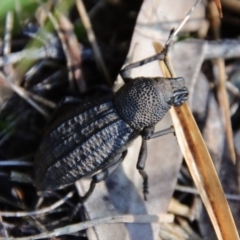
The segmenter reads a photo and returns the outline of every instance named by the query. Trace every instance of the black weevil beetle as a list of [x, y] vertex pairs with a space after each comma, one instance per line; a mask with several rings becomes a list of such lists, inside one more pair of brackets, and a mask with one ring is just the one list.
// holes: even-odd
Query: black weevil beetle
[[133, 79], [129, 77], [127, 71], [155, 60], [165, 60], [167, 52], [168, 46], [165, 46], [164, 50], [158, 54], [125, 67], [120, 73], [126, 84], [117, 91], [115, 95], [106, 96], [102, 98], [85, 102], [75, 99], [65, 102], [65, 111], [55, 114], [55, 118], [46, 131], [35, 158], [35, 182], [38, 190], [53, 190], [73, 183], [83, 177], [91, 176], [92, 180], [88, 191], [81, 199], [82, 202], [86, 200], [92, 192], [96, 184], [105, 179], [116, 170], [123, 160], [126, 155], [127, 149], [133, 140], [140, 135], [142, 136], [142, 144], [137, 164], [137, 168], [143, 178], [143, 191], [145, 200], [148, 192], [147, 174], [144, 170], [147, 153], [147, 140], [154, 138], [173, 131], [170, 129], [157, 132], [154, 133], [154, 125], [160, 121], [171, 106], [179, 106], [187, 100], [188, 92], [183, 78], [164, 78], [160, 77], [152, 78], [141, 77]]

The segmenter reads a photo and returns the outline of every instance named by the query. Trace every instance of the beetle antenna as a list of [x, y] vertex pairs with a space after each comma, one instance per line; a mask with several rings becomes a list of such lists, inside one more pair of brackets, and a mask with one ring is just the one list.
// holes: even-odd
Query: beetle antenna
[[202, 0], [196, 0], [195, 4], [192, 7], [184, 18], [180, 23], [176, 29], [175, 28], [172, 34], [170, 34], [170, 37], [166, 43], [165, 46], [168, 45], [170, 45], [173, 40], [173, 39], [178, 33], [184, 25], [187, 22], [191, 15], [194, 11], [197, 6], [201, 1]]
[[[156, 60], [160, 60], [164, 61], [165, 57], [166, 58], [170, 44], [169, 40], [167, 45], [166, 43], [165, 46], [163, 50], [159, 53], [149, 57], [133, 63], [128, 65], [123, 68], [120, 72], [121, 77], [125, 80], [125, 79], [129, 78], [128, 73], [129, 70], [135, 68], [136, 68], [149, 63]], [[171, 30], [170, 34], [169, 39], [171, 39], [171, 35], [175, 32]]]

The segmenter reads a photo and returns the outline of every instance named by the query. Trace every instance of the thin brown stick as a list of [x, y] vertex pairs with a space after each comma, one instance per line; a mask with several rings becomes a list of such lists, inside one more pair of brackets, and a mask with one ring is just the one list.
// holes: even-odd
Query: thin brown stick
[[[172, 117], [173, 122], [177, 139], [192, 177], [195, 183], [212, 222], [214, 229], [219, 240], [239, 240], [238, 233], [229, 207], [215, 169], [211, 158], [200, 132], [189, 108], [186, 102], [182, 106], [170, 109], [170, 113]], [[160, 62], [160, 66], [163, 70], [162, 72], [166, 74], [165, 77], [177, 77], [176, 76], [168, 60], [167, 60], [172, 72], [172, 76], [168, 71], [162, 61]], [[163, 48], [160, 44], [155, 42], [154, 46], [157, 53], [161, 52]]]
[[56, 31], [61, 42], [64, 53], [66, 58], [68, 70], [68, 75], [70, 87], [71, 88], [73, 89], [74, 87], [73, 81], [74, 77], [74, 75], [71, 69], [72, 69], [72, 65], [71, 58], [69, 54], [67, 45], [65, 41], [63, 33], [61, 31], [59, 24], [56, 19], [53, 15], [46, 7], [41, 0], [35, 0], [42, 8], [45, 12], [49, 19], [53, 25]]
[[[227, 95], [226, 84], [225, 63], [223, 58], [217, 58], [215, 61], [218, 71], [219, 72], [217, 78], [218, 78], [217, 85], [217, 92], [218, 100], [221, 111], [221, 113], [224, 119], [224, 124], [226, 136], [230, 154], [230, 157], [234, 164], [235, 162], [236, 164], [236, 159], [234, 146], [233, 139], [233, 135], [230, 117], [230, 109], [228, 97]], [[210, 17], [210, 21], [212, 28], [214, 37], [217, 41], [220, 37], [220, 30], [221, 24], [216, 7], [213, 1], [209, 3]]]
[[109, 86], [111, 86], [111, 81], [105, 65], [102, 55], [99, 49], [95, 35], [92, 28], [91, 23], [90, 21], [84, 5], [82, 1], [83, 0], [76, 0], [76, 5], [83, 24], [86, 30], [88, 37], [90, 43], [91, 43], [96, 60], [97, 65], [99, 68], [103, 73], [105, 77], [106, 81]]
[[236, 163], [235, 148], [234, 149], [233, 134], [231, 122], [230, 109], [229, 102], [226, 89], [226, 81], [225, 66], [224, 59], [220, 58], [219, 58], [217, 59], [216, 60], [216, 64], [218, 68], [219, 72], [218, 80], [217, 93], [219, 104], [221, 110], [222, 116], [223, 116], [225, 121], [224, 123], [227, 141], [229, 149], [231, 159], [234, 164]]

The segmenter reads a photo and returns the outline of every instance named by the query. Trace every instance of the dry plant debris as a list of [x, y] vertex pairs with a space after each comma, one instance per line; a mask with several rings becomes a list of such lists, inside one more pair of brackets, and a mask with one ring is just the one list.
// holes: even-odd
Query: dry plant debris
[[[100, 183], [94, 193], [84, 206], [86, 211], [73, 214], [80, 195], [88, 188], [89, 180], [82, 180], [73, 185], [54, 192], [45, 192], [37, 193], [32, 178], [32, 165], [35, 153], [45, 128], [54, 113], [54, 109], [64, 96], [80, 96], [87, 99], [99, 96], [100, 92], [95, 90], [85, 93], [96, 85], [103, 84], [116, 88], [121, 84], [120, 78], [115, 82], [118, 73], [124, 62], [133, 62], [154, 54], [153, 41], [165, 43], [172, 28], [177, 26], [194, 4], [195, 0], [129, 1], [125, 0], [91, 1], [74, 1], [54, 0], [39, 1], [7, 0], [0, 3], [1, 38], [0, 77], [0, 239], [35, 239], [55, 237], [57, 239], [107, 239], [123, 240], [128, 239], [217, 239], [216, 235], [203, 206], [182, 156], [176, 137], [170, 135], [149, 142], [149, 152], [146, 170], [149, 175], [150, 194], [147, 203], [142, 200], [142, 183], [135, 166], [140, 144], [139, 139], [134, 143], [122, 165], [106, 182]], [[239, 97], [240, 81], [239, 66], [240, 46], [238, 38], [239, 34], [239, 3], [233, 0], [226, 1], [222, 0], [223, 23], [212, 28], [210, 15], [205, 15], [208, 6], [201, 2], [193, 14], [174, 39], [169, 55], [177, 75], [185, 78], [190, 93], [189, 105], [202, 133], [225, 192], [238, 230], [240, 229], [239, 206], [239, 179], [240, 137], [239, 125], [240, 111]], [[163, 76], [156, 62], [142, 68], [133, 70], [132, 76]], [[156, 128], [163, 129], [173, 124], [168, 114]], [[219, 70], [215, 65], [215, 58], [220, 58], [225, 67]], [[222, 71], [222, 89], [218, 92], [218, 71]], [[222, 91], [225, 95], [225, 116], [221, 111]], [[220, 1], [216, 1], [218, 5], [218, 11], [222, 12]], [[232, 163], [234, 152], [236, 156], [236, 164]], [[213, 33], [217, 29], [218, 33], [217, 40]], [[234, 239], [233, 235], [221, 239]], [[168, 207], [171, 214], [166, 214]]]

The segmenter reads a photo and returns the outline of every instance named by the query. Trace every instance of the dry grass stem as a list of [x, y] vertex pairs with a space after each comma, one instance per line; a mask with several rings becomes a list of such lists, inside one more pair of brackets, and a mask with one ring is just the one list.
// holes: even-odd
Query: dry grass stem
[[49, 114], [41, 107], [35, 103], [32, 99], [45, 105], [51, 108], [55, 108], [56, 104], [55, 103], [44, 98], [27, 91], [16, 84], [18, 83], [17, 79], [19, 79], [16, 75], [15, 71], [11, 65], [10, 64], [6, 64], [5, 60], [5, 56], [11, 53], [11, 33], [13, 26], [13, 14], [12, 12], [8, 12], [6, 19], [6, 23], [4, 39], [3, 48], [3, 53], [4, 57], [3, 58], [4, 66], [4, 70], [8, 77], [5, 77], [2, 73], [1, 76], [0, 76], [5, 83], [14, 91], [25, 100], [38, 111], [42, 114], [47, 118], [50, 118]]
[[25, 100], [34, 108], [40, 113], [48, 119], [50, 119], [50, 115], [40, 106], [34, 102], [30, 97], [29, 99], [29, 95], [26, 90], [14, 84], [7, 78], [5, 78], [1, 73], [0, 75], [0, 79], [1, 79], [9, 85], [12, 89], [14, 91], [21, 97]]
[[93, 220], [74, 224], [68, 225], [64, 227], [58, 228], [51, 232], [42, 233], [38, 235], [28, 237], [18, 238], [1, 238], [0, 236], [0, 240], [29, 240], [47, 238], [54, 237], [62, 235], [74, 233], [94, 226], [99, 224], [114, 223], [167, 223], [172, 223], [174, 218], [175, 217], [171, 214], [161, 214], [157, 215], [123, 215], [107, 217]]
[[6, 21], [5, 32], [4, 36], [3, 49], [3, 55], [8, 55], [11, 51], [11, 40], [12, 36], [11, 34], [13, 26], [13, 14], [12, 12], [8, 12], [7, 14]]
[[60, 27], [65, 40], [65, 43], [68, 49], [68, 55], [69, 59], [70, 69], [72, 72], [74, 79], [76, 82], [78, 86], [79, 91], [81, 92], [85, 92], [86, 90], [86, 85], [82, 75], [82, 70], [81, 61], [82, 63], [81, 54], [82, 48], [79, 44], [76, 36], [74, 32], [74, 27], [73, 25], [67, 17], [59, 12], [57, 12], [57, 15]]
[[12, 82], [14, 81], [11, 81], [12, 77], [7, 78], [9, 77], [2, 76], [4, 75], [0, 73], [0, 77], [5, 83], [11, 87], [13, 91], [15, 91], [18, 95], [24, 99], [38, 111], [47, 118], [50, 118], [49, 114], [41, 107], [35, 103], [32, 99], [42, 104], [51, 108], [55, 108], [56, 106], [56, 104], [55, 103], [40, 96], [32, 93], [17, 85]]
[[7, 229], [6, 228], [3, 222], [3, 220], [1, 216], [0, 217], [0, 224], [2, 231], [1, 232], [3, 236], [4, 236], [7, 240], [9, 236], [8, 235]]
[[43, 4], [41, 0], [36, 0], [45, 12], [47, 15], [49, 19], [53, 25], [56, 31], [61, 42], [64, 53], [66, 58], [68, 70], [68, 77], [70, 85], [70, 88], [74, 89], [73, 78], [74, 80], [74, 75], [72, 71], [72, 64], [73, 66], [71, 59], [68, 49], [68, 47], [65, 40], [64, 35], [61, 30], [59, 24], [56, 19], [51, 12], [47, 9], [46, 5]]
[[[223, 16], [222, 11], [221, 1], [219, 0], [214, 0], [215, 3], [217, 7], [219, 14], [220, 18], [224, 17]], [[223, 0], [222, 1], [223, 3]], [[229, 0], [227, 0], [227, 1], [228, 1]]]
[[[186, 186], [178, 185], [176, 185], [175, 190], [178, 191], [192, 194], [197, 195], [199, 195], [199, 191], [195, 188]], [[228, 194], [226, 193], [225, 195], [228, 200], [240, 201], [240, 195]]]
[[92, 45], [93, 51], [96, 58], [96, 63], [101, 71], [103, 72], [105, 78], [108, 85], [111, 86], [111, 81], [105, 65], [103, 58], [99, 49], [95, 35], [92, 28], [91, 23], [82, 0], [76, 0], [76, 6], [83, 24], [86, 30], [90, 44]]
[[[10, 11], [9, 11], [6, 16], [5, 30], [3, 44], [3, 57], [11, 53], [11, 46], [12, 34], [14, 19], [13, 13]], [[6, 65], [3, 67], [3, 71], [6, 76], [14, 75], [14, 70], [13, 66], [9, 64], [10, 65]], [[15, 78], [11, 78], [10, 80], [15, 83], [16, 83]]]
[[197, 6], [201, 1], [202, 0], [197, 0], [190, 10], [189, 11], [181, 22], [178, 26], [174, 31], [173, 33], [168, 40], [167, 39], [166, 45], [170, 45], [173, 40], [173, 39], [178, 33], [184, 25], [187, 22], [191, 15], [194, 11]]
[[218, 82], [217, 91], [218, 101], [220, 106], [221, 112], [223, 116], [225, 121], [224, 121], [226, 136], [229, 149], [230, 153], [230, 157], [234, 164], [235, 163], [236, 163], [235, 149], [234, 148], [233, 136], [230, 113], [230, 109], [229, 102], [226, 89], [226, 82], [225, 65], [224, 60], [225, 59], [219, 58], [217, 59], [216, 60], [216, 64], [219, 71], [218, 78]]
[[190, 212], [190, 208], [187, 206], [179, 202], [177, 199], [173, 198], [172, 198], [168, 207], [168, 212], [175, 214], [173, 215], [178, 215], [186, 217], [189, 217]]
[[233, 97], [237, 97], [236, 98], [240, 99], [240, 92], [238, 88], [230, 82], [228, 80], [226, 83], [226, 87], [229, 92], [235, 96]]
[[[177, 108], [173, 108], [170, 110], [177, 138], [179, 144], [192, 177], [200, 193], [202, 199], [212, 222], [214, 229], [219, 240], [237, 240], [239, 239], [237, 230], [229, 207], [215, 169], [213, 163], [203, 139], [187, 103], [184, 103], [183, 105]], [[165, 76], [166, 77], [170, 77], [170, 73], [166, 70], [163, 69], [167, 67], [161, 62], [159, 62]], [[158, 43], [154, 43], [156, 53], [160, 53], [162, 50], [162, 46]], [[173, 70], [172, 69], [173, 77], [176, 77]], [[171, 68], [170, 62], [169, 64]]]
[[[0, 67], [5, 66], [10, 64], [14, 64], [18, 62], [19, 62], [25, 58], [29, 59], [27, 60], [32, 60], [34, 61], [47, 58], [54, 58], [54, 56], [49, 55], [45, 48], [43, 47], [44, 48], [32, 49], [25, 49], [21, 51], [17, 52], [11, 53], [2, 57], [0, 57]], [[57, 48], [56, 50], [58, 51]], [[54, 47], [53, 45], [52, 47]], [[55, 52], [55, 49], [54, 50]]]
[[71, 198], [74, 194], [76, 192], [72, 191], [71, 191], [64, 197], [60, 200], [48, 207], [44, 208], [40, 210], [25, 212], [8, 212], [0, 211], [0, 216], [9, 217], [21, 217], [37, 215], [49, 213], [53, 210], [57, 208], [66, 202], [67, 199]]
[[28, 161], [16, 160], [10, 160], [2, 161], [1, 159], [0, 164], [1, 167], [18, 166], [33, 166], [33, 163]]
[[[215, 77], [218, 78], [217, 85], [217, 93], [219, 105], [224, 119], [224, 123], [227, 141], [230, 153], [230, 157], [234, 164], [236, 162], [235, 149], [234, 150], [233, 136], [231, 122], [230, 117], [230, 113], [229, 102], [226, 89], [226, 78], [225, 67], [225, 63], [223, 58], [217, 58], [215, 61], [218, 71], [218, 75]], [[216, 40], [220, 39], [220, 31], [221, 23], [218, 17], [217, 10], [214, 3], [210, 2], [209, 4], [210, 20], [214, 37]]]
[[179, 217], [177, 217], [177, 221], [180, 225], [182, 228], [183, 229], [188, 233], [189, 237], [189, 239], [199, 240], [203, 240], [202, 239], [199, 235], [195, 233], [189, 225], [188, 221], [186, 219]]
[[[195, 236], [197, 236], [195, 233], [193, 238], [190, 234], [182, 227], [176, 224], [168, 224], [166, 223], [161, 225], [160, 233], [159, 234], [160, 240], [164, 240], [168, 239], [175, 240], [184, 240], [188, 239], [201, 240], [201, 238]], [[191, 235], [193, 235], [192, 233]]]

